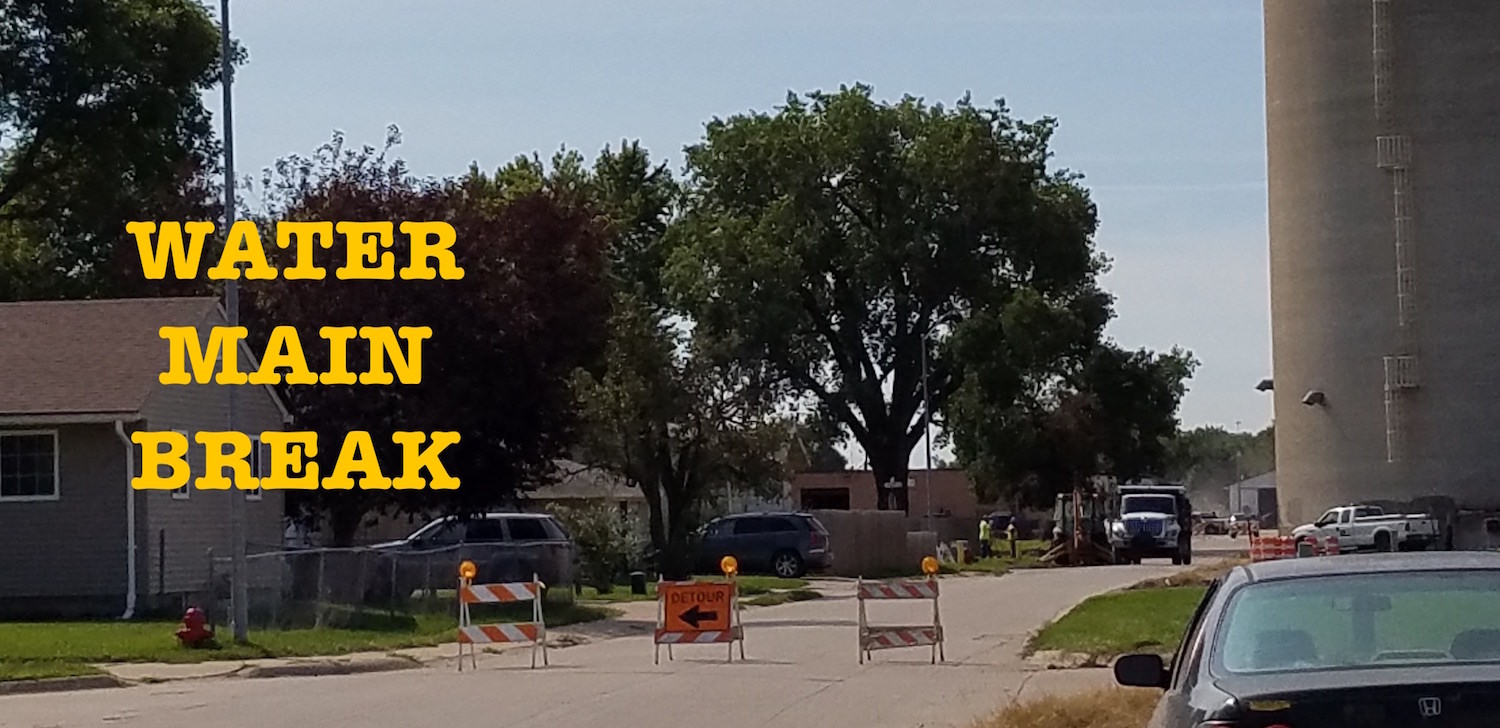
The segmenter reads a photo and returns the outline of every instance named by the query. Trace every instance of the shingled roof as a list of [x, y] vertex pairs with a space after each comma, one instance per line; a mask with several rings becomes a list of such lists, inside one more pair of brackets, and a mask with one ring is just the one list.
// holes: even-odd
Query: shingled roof
[[209, 297], [168, 298], [0, 303], [0, 393], [0, 415], [64, 415], [137, 413], [168, 365], [168, 347], [157, 331], [162, 326], [197, 326], [216, 310], [216, 299]]

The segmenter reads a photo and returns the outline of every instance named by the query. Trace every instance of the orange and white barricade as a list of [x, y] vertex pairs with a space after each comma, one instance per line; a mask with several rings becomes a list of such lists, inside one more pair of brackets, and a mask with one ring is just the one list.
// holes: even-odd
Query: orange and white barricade
[[[477, 570], [472, 562], [465, 561], [460, 567], [458, 644], [459, 642], [459, 670], [462, 671], [464, 646], [468, 645], [471, 664], [477, 669], [476, 645], [503, 643], [530, 643], [532, 651], [531, 667], [535, 669], [537, 654], [540, 650], [544, 666], [548, 664], [546, 649], [546, 630], [542, 607], [542, 583], [534, 573], [532, 581], [490, 584], [473, 584], [472, 579]], [[470, 613], [470, 605], [515, 603], [532, 601], [532, 620], [527, 622], [473, 624]]]
[[1324, 552], [1327, 555], [1340, 555], [1341, 549], [1337, 536], [1329, 536], [1326, 540], [1326, 546]]
[[1266, 560], [1266, 550], [1264, 541], [1258, 535], [1252, 535], [1249, 537], [1250, 543], [1250, 557], [1253, 563]]
[[744, 659], [744, 631], [737, 584], [737, 560], [727, 555], [720, 563], [727, 580], [720, 582], [690, 581], [657, 581], [657, 617], [654, 635], [654, 664], [659, 664], [661, 646], [666, 644], [669, 660], [674, 659], [672, 646], [683, 644], [727, 644], [729, 661], [733, 660], [735, 643], [739, 644], [740, 658]]
[[[923, 559], [923, 571], [928, 575], [924, 581], [902, 580], [883, 582], [867, 582], [860, 578], [857, 583], [859, 663], [863, 664], [874, 650], [908, 647], [931, 646], [933, 664], [946, 659], [943, 652], [944, 635], [940, 617], [939, 598], [940, 592], [936, 575], [938, 565], [936, 559], [930, 556]], [[918, 600], [932, 600], [932, 623], [928, 625], [909, 626], [873, 625], [868, 621], [866, 604], [867, 600]]]

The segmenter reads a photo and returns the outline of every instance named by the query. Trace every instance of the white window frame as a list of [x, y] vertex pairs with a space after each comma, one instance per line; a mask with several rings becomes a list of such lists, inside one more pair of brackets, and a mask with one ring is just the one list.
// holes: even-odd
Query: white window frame
[[[249, 464], [252, 477], [259, 478], [264, 477], [265, 465], [262, 456], [261, 443], [259, 435], [249, 435], [251, 447]], [[244, 491], [246, 502], [258, 502], [263, 500], [263, 490], [258, 487], [256, 489]]]
[[37, 429], [35, 430], [12, 430], [0, 431], [0, 447], [3, 447], [3, 440], [8, 437], [17, 436], [33, 436], [48, 435], [52, 438], [53, 460], [53, 484], [52, 493], [48, 495], [5, 496], [0, 493], [0, 502], [45, 502], [58, 501], [60, 497], [60, 441], [58, 429]]
[[193, 441], [191, 433], [181, 430], [172, 430], [172, 432], [184, 435], [187, 439], [187, 449], [184, 455], [185, 462], [187, 463], [189, 473], [187, 482], [180, 488], [171, 491], [171, 499], [174, 500], [184, 501], [189, 500], [195, 474], [193, 470], [192, 455]]

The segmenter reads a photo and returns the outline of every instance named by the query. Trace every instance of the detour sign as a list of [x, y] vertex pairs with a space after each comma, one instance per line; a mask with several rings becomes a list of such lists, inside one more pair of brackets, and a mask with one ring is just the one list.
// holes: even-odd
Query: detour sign
[[676, 584], [666, 583], [659, 587], [665, 603], [665, 632], [687, 632], [728, 630], [730, 626], [730, 614], [733, 607], [732, 593], [733, 587], [726, 583], [708, 583]]

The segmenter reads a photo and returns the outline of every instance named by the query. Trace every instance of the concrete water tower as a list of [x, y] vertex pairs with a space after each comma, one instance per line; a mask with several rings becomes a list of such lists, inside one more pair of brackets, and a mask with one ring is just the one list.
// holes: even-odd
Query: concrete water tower
[[1468, 511], [1500, 510], [1500, 0], [1264, 0], [1265, 25], [1273, 362], [1278, 492], [1283, 523], [1306, 523], [1327, 507], [1357, 501], [1465, 513], [1455, 524], [1459, 541], [1482, 536], [1484, 515]]

